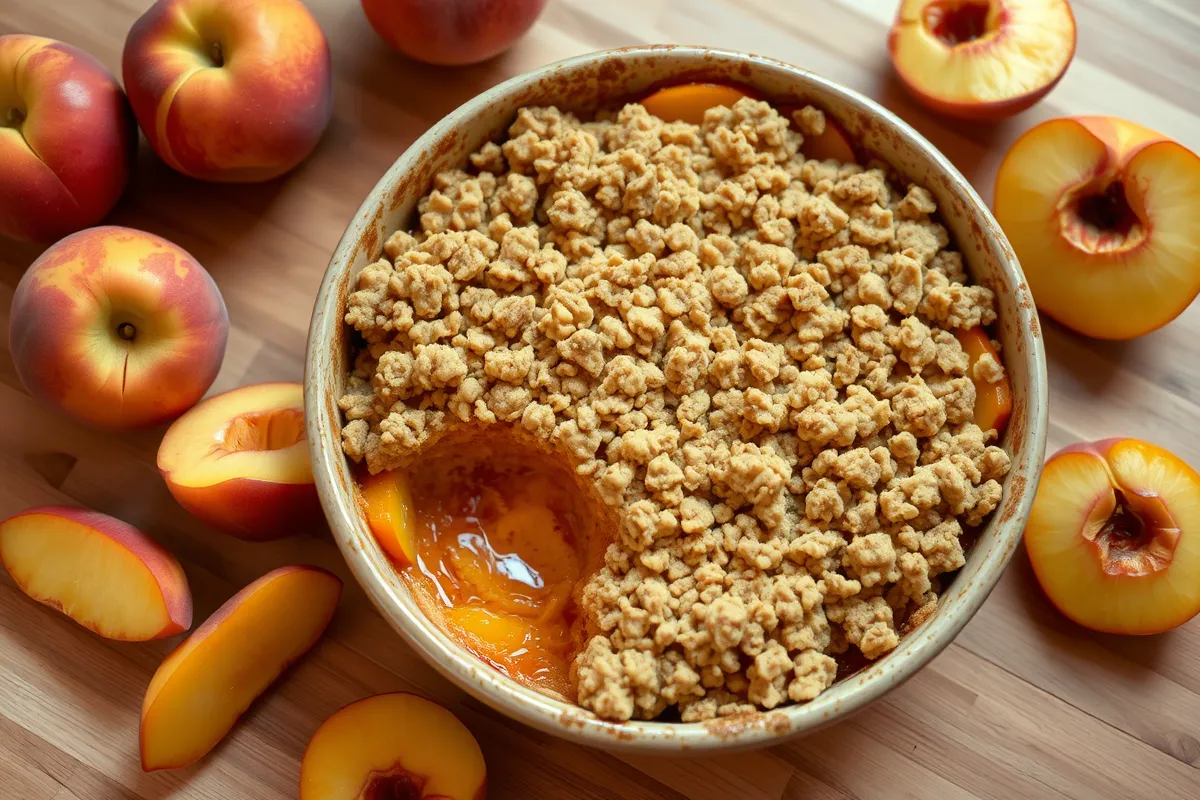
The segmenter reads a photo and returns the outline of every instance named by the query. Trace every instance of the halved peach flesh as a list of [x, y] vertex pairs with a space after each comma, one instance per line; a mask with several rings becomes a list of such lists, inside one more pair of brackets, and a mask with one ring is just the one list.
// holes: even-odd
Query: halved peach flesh
[[1020, 112], [1042, 98], [1061, 78], [1073, 58], [1076, 42], [1075, 22], [1068, 0], [903, 0], [888, 38], [888, 48], [895, 68], [903, 84], [918, 101], [938, 112], [966, 119], [995, 120]]
[[178, 561], [164, 548], [142, 532], [118, 519], [93, 511], [64, 507], [31, 508], [0, 523], [0, 560], [19, 588], [33, 599], [57, 609], [82, 626], [106, 638], [128, 641], [144, 641], [172, 635], [191, 627], [192, 601], [186, 577]]
[[1200, 475], [1176, 456], [1152, 444], [1132, 439], [1112, 439], [1069, 447], [1052, 457], [1046, 464], [1025, 532], [1025, 542], [1035, 573], [1048, 597], [1065, 615], [1088, 628], [1112, 633], [1152, 634], [1178, 626], [1200, 612]]
[[369, 528], [383, 550], [402, 568], [416, 563], [415, 524], [412, 499], [407, 476], [397, 470], [369, 476], [362, 483], [361, 491]]
[[1163, 326], [1183, 311], [1200, 292], [1200, 227], [1194, 223], [1200, 213], [1200, 156], [1166, 137], [1126, 120], [1103, 117], [1080, 117], [1051, 120], [1032, 128], [1015, 143], [1000, 166], [995, 185], [995, 213], [1021, 262], [1037, 305], [1045, 314], [1086, 335], [1106, 339], [1130, 339]]
[[387, 800], [396, 799], [481, 800], [486, 797], [486, 768], [480, 747], [469, 730], [447, 709], [416, 695], [405, 693], [380, 694], [348, 705], [328, 718], [314, 734], [302, 759], [299, 800]]
[[342, 591], [341, 580], [324, 570], [310, 565], [278, 568], [245, 587], [217, 610], [160, 665], [147, 690], [141, 713], [140, 743], [142, 766], [145, 771], [185, 767], [202, 758], [226, 735], [244, 711], [286, 669], [314, 645], [330, 622]]
[[998, 382], [990, 383], [974, 376], [975, 365], [984, 354], [990, 354], [998, 364], [1003, 364], [986, 330], [980, 327], [967, 330], [957, 330], [955, 334], [969, 358], [968, 373], [972, 378], [976, 391], [976, 402], [974, 416], [975, 423], [984, 431], [995, 430], [998, 437], [1002, 434], [1012, 411], [1012, 395], [1011, 384], [1006, 373]]
[[158, 454], [158, 467], [175, 499], [195, 517], [227, 533], [247, 540], [265, 540], [319, 529], [324, 520], [314, 484], [304, 425], [303, 387], [297, 383], [267, 383], [241, 387], [203, 401], [181, 416], [165, 433]]
[[690, 83], [663, 88], [644, 98], [641, 103], [649, 113], [667, 122], [683, 122], [698, 125], [703, 122], [705, 113], [708, 109], [719, 106], [730, 107], [740, 99], [749, 95], [734, 87], [712, 83]]

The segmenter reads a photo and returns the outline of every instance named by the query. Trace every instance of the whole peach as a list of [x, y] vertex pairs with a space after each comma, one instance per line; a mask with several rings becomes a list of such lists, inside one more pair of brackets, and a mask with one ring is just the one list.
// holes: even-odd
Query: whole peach
[[115, 226], [103, 226], [74, 233], [49, 248], [27, 271], [17, 287], [12, 303], [9, 342], [18, 375], [32, 395], [84, 422], [103, 427], [121, 429], [151, 426], [172, 419], [197, 402], [211, 385], [221, 365], [227, 338], [228, 318], [223, 299], [209, 274], [183, 249], [153, 234]]
[[209, 181], [243, 182], [267, 180], [291, 170], [313, 150], [329, 120], [332, 108], [332, 73], [328, 44], [316, 20], [299, 0], [158, 0], [132, 27], [126, 40], [122, 62], [123, 77], [137, 121], [152, 147], [168, 165], [189, 176]]
[[0, 36], [0, 236], [36, 241], [50, 241], [98, 222], [116, 203], [128, 182], [137, 133], [125, 96], [114, 77], [93, 57], [78, 48], [47, 38], [16, 34]]
[[466, 65], [486, 60], [506, 50], [532, 26], [544, 8], [546, 0], [362, 0], [363, 9], [373, 28], [394, 49], [414, 59], [437, 65]]

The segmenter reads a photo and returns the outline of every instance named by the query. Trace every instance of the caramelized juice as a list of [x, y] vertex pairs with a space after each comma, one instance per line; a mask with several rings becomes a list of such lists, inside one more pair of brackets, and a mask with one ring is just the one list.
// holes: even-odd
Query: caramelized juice
[[402, 572], [426, 611], [454, 639], [494, 667], [532, 687], [570, 697], [569, 666], [581, 642], [574, 595], [578, 582], [598, 566], [601, 550], [576, 483], [566, 465], [502, 436], [491, 434], [462, 446], [429, 454], [405, 476], [412, 499], [416, 563]]

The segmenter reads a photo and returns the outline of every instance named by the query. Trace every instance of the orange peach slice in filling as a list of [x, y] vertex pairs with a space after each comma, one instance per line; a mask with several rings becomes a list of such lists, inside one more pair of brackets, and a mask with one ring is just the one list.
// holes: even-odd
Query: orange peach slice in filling
[[1180, 144], [1130, 121], [1107, 117], [1080, 117], [1050, 120], [1031, 129], [1014, 144], [1001, 165], [995, 184], [994, 212], [1020, 260], [1039, 310], [1078, 332], [1102, 339], [1129, 339], [1162, 327], [1183, 311], [1200, 291], [1200, 156]]
[[986, 330], [980, 327], [959, 331], [955, 334], [969, 358], [968, 375], [972, 378], [976, 391], [974, 421], [984, 431], [995, 430], [998, 436], [1002, 434], [1012, 411], [1012, 392], [1010, 382], [1006, 374], [1000, 374], [998, 380], [990, 381], [976, 367], [984, 356], [990, 357], [997, 366], [1003, 364]]
[[483, 800], [486, 795], [486, 768], [480, 747], [469, 730], [448, 710], [415, 694], [391, 693], [366, 698], [341, 709], [326, 720], [314, 734], [302, 759], [299, 800]]
[[696, 125], [702, 124], [707, 110], [718, 106], [732, 107], [739, 99], [748, 96], [745, 92], [731, 86], [709, 83], [689, 83], [664, 88], [656, 91], [642, 100], [641, 103], [649, 113], [667, 122], [684, 122]]
[[103, 226], [74, 233], [47, 249], [23, 275], [12, 300], [9, 344], [17, 374], [33, 397], [85, 423], [117, 430], [157, 425], [176, 417], [203, 397], [219, 371], [226, 346], [228, 319], [223, 299], [212, 278], [192, 256], [178, 246], [153, 234], [115, 226]]
[[1105, 632], [1129, 634], [1154, 634], [1180, 625], [1200, 612], [1200, 474], [1168, 451], [1136, 439], [1111, 439], [1067, 447], [1047, 461], [1025, 532], [1025, 542], [1034, 571], [1047, 596], [1064, 615], [1086, 627]]
[[160, 545], [135, 528], [113, 517], [87, 510], [63, 507], [41, 507], [22, 512], [0, 523], [0, 560], [23, 592], [41, 603], [57, 609], [79, 624], [106, 638], [129, 641], [143, 641], [172, 635], [191, 627], [192, 601], [185, 574], [177, 560]]
[[383, 550], [401, 568], [416, 564], [416, 549], [414, 539], [413, 503], [408, 481], [402, 474], [386, 472], [367, 477], [362, 486], [362, 500], [370, 529]]
[[184, 767], [200, 759], [225, 736], [252, 701], [313, 646], [328, 625], [341, 595], [342, 581], [320, 567], [294, 566], [276, 569], [242, 589], [211, 616], [160, 665], [147, 690], [141, 713], [140, 743], [142, 766], [145, 771]]
[[172, 494], [183, 507], [203, 521], [236, 537], [260, 541], [318, 529], [324, 520], [315, 489], [304, 427], [303, 390], [298, 383], [269, 383], [242, 387], [204, 401], [176, 421], [165, 434], [158, 453], [158, 466]]

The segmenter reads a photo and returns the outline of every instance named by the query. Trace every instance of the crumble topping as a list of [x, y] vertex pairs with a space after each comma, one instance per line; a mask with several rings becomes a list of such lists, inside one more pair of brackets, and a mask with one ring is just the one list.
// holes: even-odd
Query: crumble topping
[[[893, 190], [882, 170], [803, 157], [801, 134], [767, 103], [746, 99], [707, 111], [703, 124], [665, 123], [634, 103], [589, 123], [553, 108], [521, 108], [503, 143], [488, 143], [469, 158], [469, 169], [441, 172], [419, 207], [419, 231], [392, 234], [382, 259], [362, 270], [344, 318], [365, 340], [342, 399], [344, 452], [374, 472], [407, 466], [425, 446], [461, 424], [509, 423], [559, 448], [619, 522], [602, 569], [585, 581], [578, 599], [588, 638], [573, 667], [579, 704], [606, 719], [655, 718], [671, 707], [692, 721], [812, 700], [835, 681], [837, 656], [854, 647], [873, 660], [896, 648], [903, 620], [937, 602], [941, 575], [963, 566], [962, 527], [977, 525], [998, 505], [1010, 458], [973, 422], [974, 378], [994, 383], [1004, 367], [990, 355], [970, 364], [952, 331], [995, 321], [993, 293], [970, 283], [926, 189]], [[800, 131], [819, 136], [826, 123], [819, 109], [807, 108], [793, 115]]]

